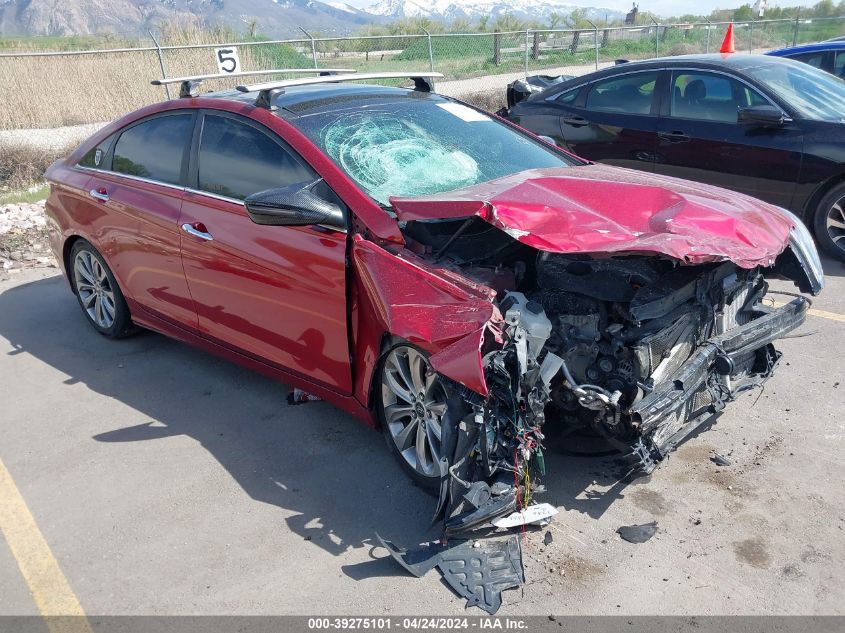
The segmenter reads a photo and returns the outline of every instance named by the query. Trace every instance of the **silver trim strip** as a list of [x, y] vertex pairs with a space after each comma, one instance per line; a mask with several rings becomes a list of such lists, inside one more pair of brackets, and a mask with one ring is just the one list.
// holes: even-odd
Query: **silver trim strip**
[[[77, 164], [73, 167], [83, 170], [92, 172], [120, 177], [165, 187], [186, 193], [204, 196], [238, 205], [242, 207], [244, 203], [243, 200], [236, 199], [204, 191], [194, 189], [187, 187], [177, 186], [167, 183], [124, 174], [121, 173], [83, 166]], [[321, 224], [317, 224], [317, 226], [340, 233], [348, 234], [348, 229]]]
[[82, 170], [119, 177], [164, 187], [184, 192], [186, 188], [180, 185], [174, 185], [174, 184], [122, 173], [118, 172], [98, 169], [77, 164], [74, 167]]
[[[209, 197], [218, 200], [235, 204], [242, 207], [244, 206], [244, 201], [208, 192], [190, 188], [186, 188], [184, 192]], [[340, 233], [348, 234], [348, 229], [321, 224], [311, 226], [317, 226]]]

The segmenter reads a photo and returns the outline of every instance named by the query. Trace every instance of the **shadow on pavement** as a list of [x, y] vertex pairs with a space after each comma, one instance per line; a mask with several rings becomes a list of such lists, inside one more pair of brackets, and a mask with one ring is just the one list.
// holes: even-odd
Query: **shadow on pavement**
[[[149, 442], [176, 435], [190, 436], [207, 449], [251, 498], [295, 513], [284, 520], [290, 530], [334, 555], [375, 544], [375, 532], [413, 544], [433, 537], [426, 534], [434, 506], [433, 499], [410, 483], [389, 453], [380, 434], [325, 402], [290, 407], [286, 402], [287, 387], [238, 366], [162, 336], [146, 331], [124, 340], [110, 341], [98, 335], [86, 322], [64, 279], [58, 276], [18, 286], [0, 294], [0, 334], [13, 344], [12, 355], [28, 354], [69, 376], [64, 384], [83, 383], [90, 389], [135, 409], [152, 421], [145, 424], [121, 425], [119, 420], [96, 420], [99, 426], [111, 429], [97, 434], [91, 440], [106, 443]], [[401, 572], [385, 560], [384, 571]], [[59, 382], [44, 385], [45, 390], [62, 388]]]
[[[110, 429], [92, 436], [94, 441], [108, 443], [149, 442], [176, 435], [190, 436], [208, 450], [252, 499], [296, 513], [286, 519], [287, 527], [310, 543], [338, 556], [351, 548], [370, 547], [371, 561], [344, 567], [344, 572], [353, 579], [402, 573], [389, 558], [374, 557], [375, 532], [406, 547], [440, 536], [437, 529], [428, 530], [435, 500], [411, 484], [388, 452], [380, 435], [331, 405], [321, 402], [292, 407], [285, 402], [286, 387], [228, 362], [146, 330], [122, 341], [110, 341], [96, 334], [85, 320], [63, 278], [58, 276], [18, 286], [0, 294], [0, 333], [16, 348], [9, 354], [28, 354], [68, 375], [67, 384], [84, 383], [89, 389], [120, 402], [150, 418], [149, 424], [120, 425], [120, 421], [97, 421]], [[572, 457], [551, 452], [547, 455], [547, 501], [598, 519], [619, 496], [631, 480], [618, 481], [623, 473], [618, 456]], [[595, 483], [608, 489], [595, 492], [586, 491]]]

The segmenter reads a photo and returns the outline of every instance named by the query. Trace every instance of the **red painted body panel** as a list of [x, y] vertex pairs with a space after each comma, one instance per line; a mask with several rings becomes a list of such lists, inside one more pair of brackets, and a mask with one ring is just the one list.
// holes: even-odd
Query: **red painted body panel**
[[344, 396], [320, 384], [311, 382], [299, 375], [273, 365], [260, 358], [255, 358], [247, 354], [201, 336], [197, 332], [181, 328], [147, 313], [136, 302], [129, 300], [128, 304], [133, 315], [133, 322], [143, 327], [192, 345], [209, 353], [214, 354], [290, 386], [299, 388], [326, 400], [371, 426], [375, 426], [375, 420], [371, 411], [352, 396]]
[[690, 264], [730, 260], [743, 267], [770, 266], [787, 245], [793, 223], [774, 207], [752, 198], [713, 187], [601, 165], [528, 171], [458, 190], [430, 196], [390, 199], [401, 220], [467, 217], [477, 215], [525, 244], [544, 251], [562, 253], [660, 253]]
[[[432, 367], [480, 394], [488, 393], [481, 368], [480, 350], [485, 330], [503, 319], [492, 301], [496, 293], [489, 288], [456, 278], [450, 280], [405, 249], [394, 255], [356, 234], [353, 238], [352, 257], [360, 305], [357, 311], [359, 323], [355, 342], [356, 362], [361, 377], [356, 392], [363, 403], [367, 402], [368, 390], [380, 350], [382, 334], [386, 332], [411, 342], [432, 354]], [[459, 346], [461, 350], [473, 352], [456, 359], [454, 354], [440, 355], [454, 344], [463, 341], [470, 341]]]
[[185, 272], [202, 334], [296, 371], [345, 394], [352, 392], [347, 326], [346, 275], [346, 233], [316, 227], [261, 226], [252, 222], [241, 204], [187, 191], [180, 222], [200, 222], [215, 239], [208, 241], [182, 233], [182, 253]]
[[[480, 363], [484, 345], [500, 337], [501, 315], [493, 302], [495, 291], [407, 251], [398, 221], [373, 201], [303, 134], [274, 113], [242, 102], [207, 97], [174, 100], [144, 108], [110, 124], [47, 172], [53, 188], [48, 207], [52, 246], [60, 260], [64, 244], [75, 235], [90, 240], [108, 260], [126, 296], [135, 321], [320, 396], [372, 424], [371, 387], [386, 337], [403, 338], [430, 352], [434, 369], [481, 394], [488, 393]], [[395, 200], [395, 209], [402, 220], [479, 216], [532, 247], [547, 251], [603, 253], [646, 252], [665, 254], [691, 264], [728, 258], [743, 266], [768, 265], [787, 243], [791, 222], [771, 206], [740, 195], [682, 181], [594, 165], [535, 171], [436, 196]], [[350, 209], [350, 234], [313, 227], [258, 226], [250, 221], [240, 203], [73, 166], [87, 151], [125, 125], [157, 112], [204, 107], [242, 114], [277, 133], [310, 164]], [[202, 223], [215, 239], [209, 243], [181, 232], [181, 223]], [[112, 199], [102, 204], [87, 194], [91, 186], [106, 188]]]
[[183, 270], [180, 251], [180, 233], [178, 225], [184, 189], [157, 184], [108, 173], [94, 172], [88, 186], [109, 194], [109, 201], [103, 202], [90, 198], [86, 206], [93, 214], [98, 208], [103, 214], [103, 221], [108, 223], [97, 237], [96, 246], [106, 258], [124, 293], [155, 314], [186, 327], [196, 327], [197, 319]]
[[66, 167], [63, 163], [58, 162], [49, 168], [55, 179], [46, 206], [47, 223], [50, 246], [61, 269], [67, 275], [64, 258], [64, 245], [71, 236], [78, 235], [90, 240], [90, 236], [84, 228], [77, 225], [75, 218], [81, 215], [80, 208], [88, 202], [87, 185], [90, 180], [90, 174]]

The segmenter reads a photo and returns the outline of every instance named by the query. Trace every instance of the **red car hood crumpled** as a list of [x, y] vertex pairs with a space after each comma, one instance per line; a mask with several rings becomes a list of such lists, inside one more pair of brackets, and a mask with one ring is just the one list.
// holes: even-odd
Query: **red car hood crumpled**
[[531, 170], [445, 193], [409, 198], [390, 198], [400, 221], [457, 218], [477, 215], [527, 245], [547, 252], [604, 254], [645, 252], [663, 254], [690, 264], [729, 260], [744, 268], [771, 266], [788, 243], [793, 222], [775, 207], [745, 195], [706, 185], [603, 165]]

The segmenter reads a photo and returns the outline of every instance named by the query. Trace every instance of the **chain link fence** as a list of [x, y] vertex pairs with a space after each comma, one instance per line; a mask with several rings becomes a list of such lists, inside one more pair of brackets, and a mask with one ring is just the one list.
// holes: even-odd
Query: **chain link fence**
[[[530, 30], [492, 33], [430, 34], [333, 38], [312, 38], [306, 33], [302, 39], [230, 42], [201, 41], [187, 45], [171, 45], [151, 33], [151, 45], [118, 49], [61, 51], [0, 51], [0, 84], [4, 87], [0, 103], [0, 130], [53, 127], [105, 121], [167, 96], [162, 88], [149, 85], [151, 78], [175, 77], [219, 72], [215, 49], [235, 47], [238, 51], [242, 71], [284, 68], [349, 68], [364, 72], [434, 70], [446, 76], [437, 85], [438, 92], [464, 99], [491, 111], [503, 106], [507, 83], [531, 74], [583, 74], [621, 59], [640, 59], [666, 55], [717, 52], [727, 29], [728, 22], [657, 24], [606, 28], [598, 25], [580, 29]], [[736, 51], [762, 53], [771, 49], [845, 35], [845, 16], [833, 18], [752, 21], [733, 23]], [[208, 91], [232, 87], [231, 79], [204, 83]], [[256, 82], [266, 79], [260, 76], [249, 79]]]

